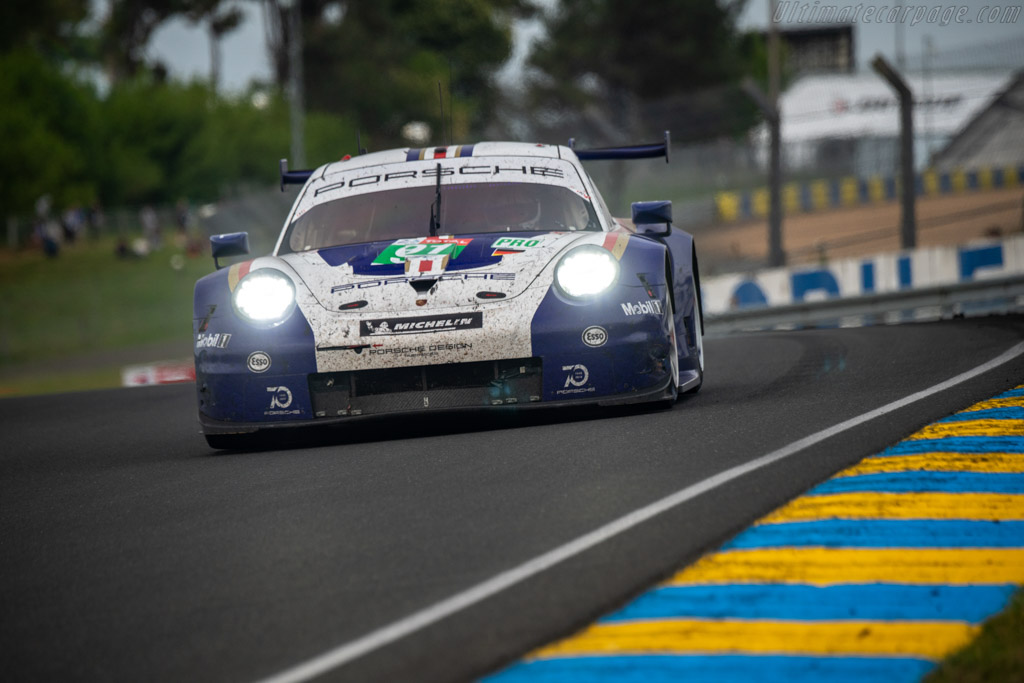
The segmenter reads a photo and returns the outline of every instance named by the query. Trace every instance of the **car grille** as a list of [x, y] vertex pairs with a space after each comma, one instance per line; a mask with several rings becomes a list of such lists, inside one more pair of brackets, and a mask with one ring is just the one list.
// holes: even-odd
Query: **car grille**
[[315, 417], [329, 417], [448, 408], [508, 405], [540, 401], [542, 388], [542, 362], [540, 358], [516, 359], [313, 374], [309, 376], [309, 386]]

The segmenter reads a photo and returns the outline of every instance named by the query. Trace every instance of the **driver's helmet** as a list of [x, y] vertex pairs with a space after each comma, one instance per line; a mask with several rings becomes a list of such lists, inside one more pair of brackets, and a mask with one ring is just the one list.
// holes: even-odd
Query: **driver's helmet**
[[541, 216], [541, 201], [533, 193], [515, 188], [510, 188], [496, 194], [486, 211], [489, 222], [496, 227], [508, 227], [516, 229], [533, 230], [536, 226]]
[[578, 197], [574, 197], [568, 202], [569, 226], [569, 230], [585, 230], [589, 226], [591, 218], [585, 201]]

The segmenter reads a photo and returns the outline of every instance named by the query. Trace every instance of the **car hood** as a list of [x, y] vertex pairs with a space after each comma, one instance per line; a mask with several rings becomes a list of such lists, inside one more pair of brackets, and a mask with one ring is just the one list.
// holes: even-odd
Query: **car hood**
[[602, 233], [547, 233], [527, 232], [425, 237], [342, 246], [280, 256], [291, 267], [321, 305], [331, 311], [387, 312], [420, 311], [426, 309], [471, 306], [514, 298], [527, 289], [541, 274], [550, 262], [576, 243], [602, 239]]

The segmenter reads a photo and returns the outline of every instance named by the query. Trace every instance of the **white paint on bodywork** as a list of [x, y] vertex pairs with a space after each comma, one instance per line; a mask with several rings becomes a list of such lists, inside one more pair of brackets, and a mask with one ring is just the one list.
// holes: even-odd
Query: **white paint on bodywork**
[[[506, 301], [523, 293], [553, 258], [588, 234], [603, 236], [603, 233], [547, 233], [543, 244], [518, 254], [503, 256], [498, 264], [478, 268], [453, 270], [452, 266], [458, 264], [458, 258], [452, 259], [443, 274], [431, 273], [421, 279], [440, 278], [434, 288], [423, 294], [417, 293], [407, 281], [420, 277], [412, 273], [381, 275], [373, 273], [374, 266], [369, 266], [369, 275], [354, 275], [352, 267], [347, 264], [331, 268], [317, 252], [302, 252], [279, 257], [292, 266], [322, 306], [331, 311], [337, 311], [340, 305], [351, 301], [366, 300], [369, 306], [359, 312], [379, 315], [419, 311], [417, 300], [427, 299], [431, 308], [446, 307], [476, 306], [481, 302], [475, 295], [482, 290], [503, 293]], [[491, 243], [501, 234], [473, 236], [473, 240]]]
[[[356, 276], [348, 264], [331, 267], [314, 251], [278, 255], [289, 224], [316, 204], [351, 195], [402, 187], [435, 185], [437, 163], [453, 174], [441, 176], [441, 192], [450, 183], [529, 182], [565, 187], [588, 201], [599, 195], [573, 151], [567, 147], [518, 143], [479, 143], [470, 157], [406, 161], [407, 150], [392, 150], [325, 165], [313, 172], [293, 205], [272, 256], [255, 260], [251, 268], [276, 267], [291, 276], [296, 285], [297, 305], [313, 329], [318, 372], [324, 372], [532, 357], [531, 323], [539, 305], [552, 286], [556, 261], [570, 248], [584, 244], [601, 245], [607, 231], [617, 228], [604, 209], [596, 211], [603, 232], [546, 233], [544, 243], [521, 253], [504, 256], [498, 264], [466, 270], [447, 270], [445, 275], [495, 276], [487, 279], [440, 279], [425, 296], [404, 281], [371, 285], [373, 281], [402, 280], [409, 276]], [[483, 328], [386, 337], [360, 337], [361, 320], [436, 315], [458, 316], [477, 311], [483, 313]], [[482, 290], [506, 294], [504, 299], [483, 302], [475, 295]], [[366, 300], [367, 306], [349, 311], [338, 311], [340, 304]], [[472, 238], [496, 241], [503, 233], [489, 233]], [[501, 170], [526, 167], [526, 173]], [[349, 347], [357, 346], [365, 346], [358, 353]], [[514, 273], [514, 280], [498, 276]]]
[[[300, 191], [287, 217], [273, 253], [279, 253], [289, 225], [315, 204], [341, 197], [384, 189], [380, 184], [363, 184], [353, 188], [348, 185], [352, 179], [362, 179], [374, 176], [416, 171], [416, 178], [393, 178], [387, 182], [387, 189], [431, 185], [436, 182], [436, 175], [422, 176], [423, 171], [429, 172], [441, 163], [443, 169], [452, 169], [458, 174], [460, 170], [482, 165], [501, 168], [526, 165], [528, 169], [539, 168], [550, 168], [564, 171], [564, 178], [559, 178], [529, 173], [520, 175], [517, 179], [566, 187], [587, 200], [596, 200], [597, 214], [603, 230], [607, 231], [616, 227], [601, 199], [599, 192], [584, 169], [575, 153], [569, 147], [503, 142], [499, 143], [479, 143], [474, 146], [473, 156], [449, 159], [405, 161], [407, 150], [392, 150], [355, 157], [348, 160], [327, 164], [314, 170]], [[450, 176], [442, 175], [441, 186], [450, 185], [455, 177], [460, 182], [473, 182], [516, 181], [516, 176], [509, 174], [502, 176], [499, 172], [498, 176], [469, 174]], [[343, 181], [346, 185], [335, 191], [324, 192], [324, 188], [340, 185]]]
[[[406, 282], [354, 291], [329, 308], [321, 304], [311, 288], [330, 298], [330, 286], [342, 279], [355, 283], [381, 279], [374, 276], [353, 276], [347, 266], [332, 268], [313, 253], [293, 254], [282, 257], [263, 257], [253, 261], [252, 270], [268, 267], [276, 268], [291, 277], [296, 286], [297, 306], [311, 326], [316, 348], [317, 372], [328, 372], [532, 357], [531, 325], [534, 315], [553, 283], [555, 266], [562, 255], [574, 247], [586, 244], [601, 246], [605, 233], [592, 232], [561, 235], [528, 253], [505, 256], [499, 264], [454, 273], [483, 274], [505, 272], [522, 272], [530, 276], [530, 283], [507, 298], [495, 301], [481, 301], [474, 295], [485, 287], [491, 291], [500, 291], [501, 280], [441, 280], [422, 306], [416, 304], [417, 292]], [[360, 336], [360, 321], [373, 319], [430, 316], [458, 317], [476, 310], [483, 314], [483, 326], [479, 328], [394, 336]], [[354, 300], [367, 300], [369, 305], [352, 311], [338, 311], [336, 306]], [[358, 353], [354, 348], [339, 348], [362, 346]]]
[[[518, 280], [440, 280], [425, 297], [420, 298], [412, 286], [405, 282], [349, 292], [349, 296], [340, 302], [362, 299], [371, 303], [357, 312], [345, 313], [319, 306], [303, 311], [313, 328], [317, 346], [317, 366], [319, 372], [532, 357], [531, 325], [534, 315], [553, 282], [555, 264], [564, 252], [580, 244], [602, 244], [603, 233], [565, 234], [528, 253], [505, 256], [498, 264], [465, 271], [453, 271], [450, 275], [473, 274], [515, 273]], [[483, 314], [483, 328], [385, 338], [360, 338], [359, 320], [392, 316], [457, 315], [478, 310]], [[507, 293], [507, 298], [495, 301], [482, 301], [475, 296], [481, 289]], [[327, 347], [357, 344], [373, 344], [359, 353], [352, 350], [320, 350]], [[320, 277], [333, 277], [329, 267], [313, 271]], [[368, 276], [349, 280], [353, 282], [380, 279]], [[427, 304], [416, 306], [417, 298], [426, 299]]]

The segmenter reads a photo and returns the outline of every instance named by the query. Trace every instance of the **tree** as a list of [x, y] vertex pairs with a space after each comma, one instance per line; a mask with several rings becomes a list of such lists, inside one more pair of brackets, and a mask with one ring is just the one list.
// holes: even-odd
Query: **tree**
[[[617, 130], [619, 135], [631, 134], [639, 107], [679, 96], [690, 98], [699, 93], [701, 101], [690, 107], [680, 98], [679, 106], [693, 110], [685, 116], [700, 116], [733, 133], [736, 107], [742, 112], [740, 128], [750, 124], [753, 111], [735, 87], [745, 73], [763, 73], [763, 54], [759, 50], [759, 40], [739, 33], [735, 22], [746, 1], [680, 0], [562, 0], [557, 10], [545, 16], [546, 36], [535, 48], [532, 58], [531, 100], [534, 106], [581, 110], [589, 108], [595, 117], [608, 120], [604, 128]], [[702, 130], [700, 138], [713, 131]]]
[[205, 23], [210, 45], [210, 85], [212, 90], [216, 92], [219, 86], [221, 67], [221, 61], [220, 42], [224, 36], [240, 26], [244, 17], [240, 8], [232, 3], [226, 6], [224, 0], [187, 0], [185, 14], [193, 24]]
[[[350, 116], [377, 146], [403, 143], [398, 130], [412, 119], [429, 121], [440, 143], [441, 130], [455, 129], [455, 138], [463, 139], [485, 122], [496, 99], [492, 76], [511, 52], [511, 20], [530, 15], [535, 11], [529, 0], [316, 0], [307, 0], [301, 3], [304, 51], [304, 85], [309, 108]], [[287, 81], [288, 21], [276, 0], [264, 0], [270, 50], [279, 86]], [[441, 122], [437, 83], [443, 84], [446, 123]]]
[[0, 3], [0, 45], [5, 52], [20, 47], [30, 47], [44, 52], [68, 40], [74, 33], [78, 25], [88, 16], [89, 0], [37, 0], [33, 2], [13, 1]]
[[172, 16], [184, 13], [188, 8], [188, 0], [111, 0], [109, 13], [102, 28], [101, 49], [109, 80], [114, 83], [137, 75], [144, 62], [145, 49], [154, 31], [165, 21]]
[[99, 165], [98, 122], [95, 94], [59, 71], [34, 51], [23, 48], [0, 56], [0, 99], [6, 103], [0, 110], [0, 136], [5, 141], [0, 147], [0, 216], [29, 213], [36, 199], [43, 195], [50, 195], [57, 206], [89, 202], [95, 198], [97, 189], [92, 171]]

